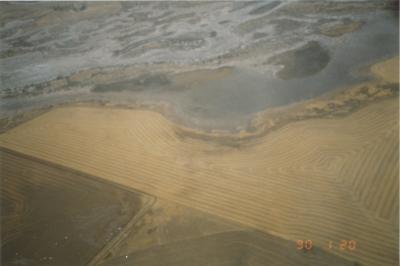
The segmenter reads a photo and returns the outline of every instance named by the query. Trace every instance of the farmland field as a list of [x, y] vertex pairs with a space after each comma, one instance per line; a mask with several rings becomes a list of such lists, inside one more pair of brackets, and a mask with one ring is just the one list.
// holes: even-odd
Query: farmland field
[[216, 265], [341, 265], [390, 266], [399, 264], [399, 98], [398, 7], [393, 1], [268, 1], [262, 2], [151, 2], [1, 3], [0, 20], [0, 153], [1, 207], [1, 265], [134, 265], [153, 266]]

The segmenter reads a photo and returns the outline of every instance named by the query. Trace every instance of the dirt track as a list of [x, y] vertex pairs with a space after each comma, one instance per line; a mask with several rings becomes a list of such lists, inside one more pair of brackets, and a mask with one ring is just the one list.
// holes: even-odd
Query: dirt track
[[184, 240], [154, 247], [109, 260], [107, 263], [100, 265], [147, 265], [151, 266], [156, 265], [163, 265], [167, 266], [184, 265], [198, 266], [203, 265], [216, 266], [227, 265], [251, 265], [255, 266], [274, 265], [319, 265], [323, 266], [334, 265], [352, 266], [354, 262], [348, 261], [316, 248], [312, 252], [296, 251], [294, 243], [256, 231], [234, 231], [230, 232], [225, 232], [197, 238]]
[[2, 265], [83, 265], [87, 263], [111, 240], [115, 238], [135, 214], [140, 212], [142, 206], [151, 198], [139, 193], [132, 193], [117, 187], [108, 182], [40, 160], [0, 148], [1, 166], [1, 234], [2, 238], [1, 247]]
[[[92, 175], [180, 204], [251, 227], [288, 240], [311, 239], [317, 247], [352, 261], [356, 260], [364, 265], [392, 265], [398, 263], [398, 139], [399, 117], [398, 94], [386, 89], [379, 90], [379, 84], [368, 87], [368, 95], [384, 95], [377, 100], [351, 89], [342, 100], [350, 103], [364, 99], [365, 103], [357, 110], [346, 115], [314, 118], [292, 122], [266, 134], [247, 139], [243, 146], [226, 145], [220, 141], [208, 141], [215, 135], [210, 135], [206, 138], [197, 137], [164, 117], [159, 113], [151, 111], [85, 107], [65, 107], [52, 110], [0, 136], [0, 146]], [[374, 66], [371, 71], [380, 79], [381, 87], [393, 87], [393, 82], [399, 79], [392, 66], [399, 62], [397, 58]], [[357, 250], [339, 250], [338, 243], [342, 240], [356, 240]], [[327, 247], [330, 240], [336, 244], [331, 248]]]
[[[397, 259], [397, 235], [398, 185], [396, 148], [398, 144], [398, 100], [393, 98], [372, 104], [344, 118], [334, 119], [314, 119], [290, 124], [261, 138], [255, 140], [247, 147], [233, 148], [189, 138], [179, 138], [174, 132], [175, 126], [157, 113], [146, 111], [91, 108], [60, 108], [45, 114], [1, 136], [2, 146], [86, 172], [163, 198], [233, 220], [291, 240], [312, 239], [317, 246], [327, 249], [327, 242], [348, 239], [355, 239], [361, 248], [353, 252], [331, 249], [334, 253], [352, 260], [357, 260], [366, 265], [392, 265]], [[385, 173], [379, 169], [389, 169]]]

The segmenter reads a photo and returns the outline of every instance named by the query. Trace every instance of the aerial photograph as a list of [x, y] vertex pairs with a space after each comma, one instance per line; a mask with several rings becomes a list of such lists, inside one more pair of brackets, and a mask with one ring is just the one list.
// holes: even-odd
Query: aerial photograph
[[249, 1], [165, 1], [0, 1], [0, 236], [1, 248], [0, 265], [110, 266], [399, 266], [399, 0], [279, 0]]

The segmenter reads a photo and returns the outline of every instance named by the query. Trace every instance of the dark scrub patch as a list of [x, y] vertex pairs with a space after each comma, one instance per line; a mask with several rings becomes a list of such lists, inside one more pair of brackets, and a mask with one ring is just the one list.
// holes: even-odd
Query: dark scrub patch
[[260, 39], [268, 36], [270, 34], [262, 32], [261, 32], [257, 32], [253, 34], [253, 39]]
[[109, 84], [103, 84], [97, 85], [93, 88], [92, 92], [111, 92], [132, 91], [141, 91], [151, 89], [155, 89], [164, 86], [168, 85], [171, 83], [167, 76], [163, 74], [145, 74], [133, 79], [117, 82]]
[[278, 55], [272, 57], [268, 62], [277, 65], [283, 65], [283, 69], [278, 72], [278, 77], [285, 80], [297, 78], [301, 78], [313, 75], [319, 72], [326, 67], [330, 60], [330, 56], [328, 50], [322, 47], [318, 42], [314, 41], [310, 41], [305, 45], [300, 48], [294, 50], [288, 51]]
[[276, 19], [271, 21], [271, 23], [275, 26], [275, 30], [277, 33], [281, 33], [295, 30], [303, 26], [303, 23], [301, 22], [289, 19]]

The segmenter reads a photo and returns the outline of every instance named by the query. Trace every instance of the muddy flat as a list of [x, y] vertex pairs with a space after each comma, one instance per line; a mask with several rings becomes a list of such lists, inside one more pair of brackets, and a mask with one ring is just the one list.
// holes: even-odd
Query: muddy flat
[[[201, 129], [235, 129], [244, 127], [253, 114], [271, 107], [281, 106], [316, 97], [340, 87], [368, 80], [368, 76], [353, 74], [357, 69], [398, 54], [398, 22], [389, 1], [304, 1], [300, 3], [289, 1], [270, 1], [266, 3], [254, 1], [247, 3], [226, 2], [188, 3], [171, 2], [107, 3], [1, 3], [0, 36], [4, 44], [0, 48], [1, 85], [0, 93], [0, 133], [14, 125], [16, 120], [22, 120], [22, 113], [46, 109], [52, 106], [81, 102], [92, 102], [131, 106], [138, 104], [168, 104], [174, 112], [174, 116], [186, 124]], [[225, 75], [223, 79], [210, 78], [214, 72]], [[6, 124], [3, 120], [13, 120]], [[220, 69], [232, 69], [227, 72]]]
[[389, 0], [331, 1], [270, 1], [241, 2], [172, 2], [0, 2], [0, 95], [1, 265], [94, 265], [167, 266], [333, 265], [393, 266], [399, 264], [399, 48], [398, 2]]

